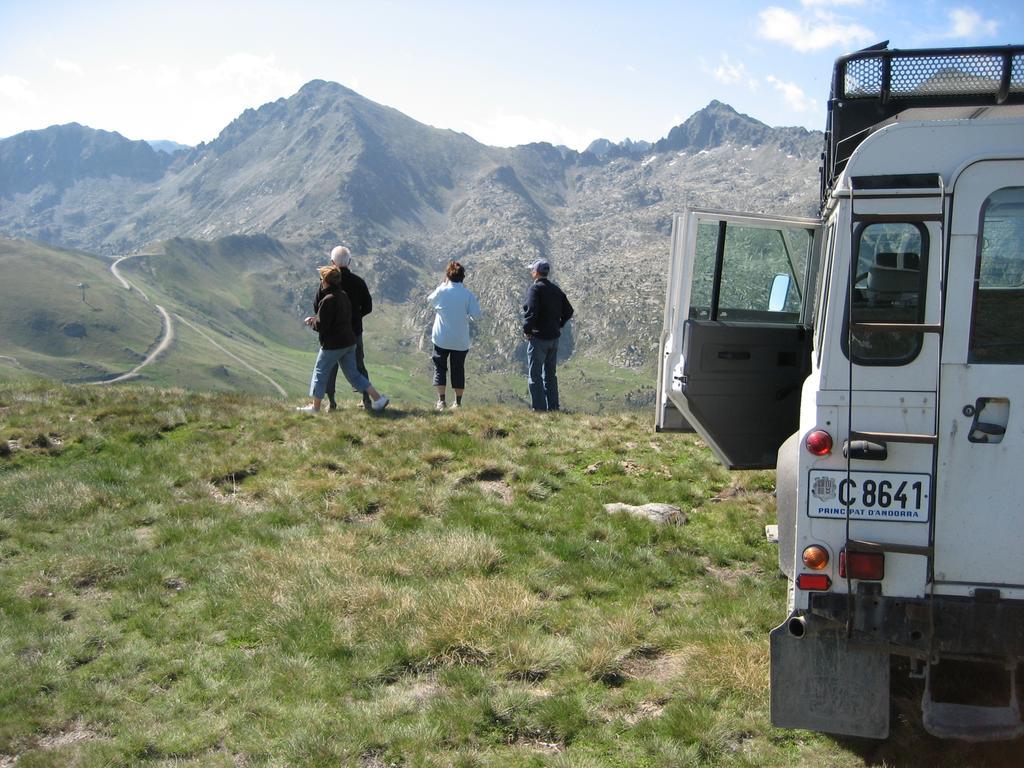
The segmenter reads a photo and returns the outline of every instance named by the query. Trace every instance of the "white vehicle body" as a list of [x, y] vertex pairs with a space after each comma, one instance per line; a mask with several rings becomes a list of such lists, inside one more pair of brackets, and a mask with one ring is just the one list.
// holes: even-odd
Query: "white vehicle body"
[[[885, 115], [856, 136], [855, 149], [843, 157], [830, 130], [820, 219], [795, 219], [689, 209], [675, 218], [659, 381], [657, 426], [665, 431], [693, 426], [728, 467], [777, 467], [780, 567], [790, 580], [788, 617], [772, 634], [772, 720], [776, 725], [879, 738], [888, 735], [890, 656], [908, 659], [912, 673], [924, 677], [923, 716], [926, 729], [942, 737], [997, 740], [1023, 735], [1017, 677], [1024, 655], [1024, 497], [1015, 481], [1024, 466], [1024, 109], [1012, 101], [1024, 101], [1024, 48], [962, 51], [867, 51], [838, 61], [831, 108], [848, 107], [849, 67], [919, 67], [928, 98], [899, 105], [881, 98]], [[1002, 63], [1002, 83], [997, 96], [936, 96], [935, 74], [986, 55]], [[961, 676], [992, 678], [995, 693], [973, 698], [956, 681]]]

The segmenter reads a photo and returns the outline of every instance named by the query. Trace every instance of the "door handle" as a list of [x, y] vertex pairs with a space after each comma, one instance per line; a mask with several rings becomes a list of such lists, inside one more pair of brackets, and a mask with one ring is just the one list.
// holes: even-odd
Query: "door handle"
[[968, 441], [972, 443], [989, 444], [998, 444], [1003, 440], [1009, 420], [1011, 403], [1009, 399], [1004, 397], [979, 397], [973, 405], [969, 404], [962, 409], [963, 415], [973, 420], [967, 435]]
[[845, 441], [843, 445], [843, 456], [846, 458], [870, 461], [885, 461], [887, 458], [887, 443], [883, 442], [876, 442], [865, 440], [855, 440], [851, 441]]

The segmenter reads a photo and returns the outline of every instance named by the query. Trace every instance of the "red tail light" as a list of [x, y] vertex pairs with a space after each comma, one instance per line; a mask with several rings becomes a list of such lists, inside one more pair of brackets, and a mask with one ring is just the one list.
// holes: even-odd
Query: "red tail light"
[[806, 591], [825, 591], [831, 588], [831, 581], [828, 575], [822, 574], [809, 574], [806, 573], [798, 575], [796, 582], [797, 588]]
[[826, 431], [818, 429], [811, 432], [805, 437], [805, 448], [812, 454], [818, 456], [825, 456], [831, 453], [833, 443], [831, 435]]
[[884, 576], [884, 553], [852, 552], [848, 553], [845, 549], [840, 552], [839, 565], [839, 575], [843, 578], [847, 578], [847, 568], [849, 568], [849, 577], [853, 579], [868, 580], [882, 580]]

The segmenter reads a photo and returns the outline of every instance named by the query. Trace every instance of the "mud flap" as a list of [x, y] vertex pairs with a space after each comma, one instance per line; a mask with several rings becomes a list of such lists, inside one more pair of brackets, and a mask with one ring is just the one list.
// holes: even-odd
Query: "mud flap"
[[789, 620], [770, 633], [771, 669], [771, 721], [775, 727], [795, 728], [860, 737], [883, 739], [889, 734], [889, 658], [887, 654], [849, 648], [843, 630], [824, 629], [807, 633], [802, 637], [794, 637], [788, 629]]

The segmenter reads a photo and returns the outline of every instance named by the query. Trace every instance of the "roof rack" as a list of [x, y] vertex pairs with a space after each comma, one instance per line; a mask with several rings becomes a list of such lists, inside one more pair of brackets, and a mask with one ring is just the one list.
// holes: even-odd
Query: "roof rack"
[[831, 191], [853, 152], [873, 128], [910, 108], [977, 107], [1024, 103], [1024, 45], [988, 47], [920, 49], [910, 50], [889, 49], [886, 41], [869, 48], [837, 58], [834, 68], [825, 134], [820, 203], [823, 210]]

